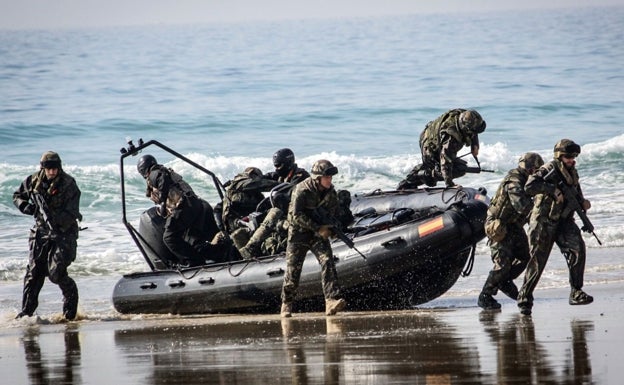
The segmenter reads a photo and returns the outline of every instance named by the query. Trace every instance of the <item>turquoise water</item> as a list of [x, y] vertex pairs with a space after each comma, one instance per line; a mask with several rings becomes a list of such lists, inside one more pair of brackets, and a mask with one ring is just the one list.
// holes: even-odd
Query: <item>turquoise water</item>
[[[420, 158], [418, 135], [426, 123], [452, 107], [476, 108], [487, 121], [487, 130], [481, 135], [481, 166], [496, 170], [495, 174], [470, 175], [460, 180], [463, 185], [484, 186], [492, 193], [507, 170], [514, 167], [521, 153], [535, 150], [550, 159], [554, 143], [565, 136], [583, 145], [578, 165], [585, 194], [594, 204], [590, 214], [605, 249], [624, 246], [624, 195], [622, 191], [624, 150], [623, 108], [624, 7], [471, 14], [449, 14], [355, 19], [68, 30], [0, 31], [0, 146], [3, 155], [0, 171], [0, 283], [16, 287], [17, 295], [1, 304], [4, 309], [16, 308], [27, 251], [26, 238], [32, 219], [20, 214], [11, 203], [12, 193], [26, 176], [36, 170], [40, 153], [51, 149], [60, 153], [66, 170], [75, 177], [82, 191], [83, 227], [73, 274], [92, 284], [91, 295], [124, 273], [147, 268], [122, 224], [119, 183], [119, 151], [128, 138], [156, 139], [212, 170], [223, 182], [250, 165], [269, 171], [274, 150], [288, 146], [295, 151], [299, 165], [308, 169], [318, 158], [330, 158], [341, 170], [334, 183], [355, 193], [394, 187]], [[155, 152], [158, 159], [182, 173], [201, 194], [214, 204], [218, 198], [205, 177], [164, 154]], [[134, 218], [151, 203], [142, 196], [143, 182], [129, 163], [129, 209]], [[600, 281], [614, 280], [622, 266], [618, 259], [601, 260], [590, 278]], [[567, 285], [566, 269], [554, 270], [553, 284]], [[600, 248], [593, 238], [587, 238], [589, 250]], [[484, 257], [482, 267], [485, 275], [490, 262]], [[482, 243], [478, 252], [487, 256], [487, 247]], [[104, 301], [94, 306], [100, 310], [110, 304]]]

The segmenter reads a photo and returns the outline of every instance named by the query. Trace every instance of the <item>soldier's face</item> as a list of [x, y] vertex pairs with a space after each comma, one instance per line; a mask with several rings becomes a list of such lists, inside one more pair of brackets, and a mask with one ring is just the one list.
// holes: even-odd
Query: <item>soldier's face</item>
[[58, 173], [58, 168], [44, 168], [46, 177], [48, 180], [52, 180], [57, 177]]
[[575, 161], [576, 155], [562, 155], [561, 158], [561, 160], [564, 164], [566, 168], [570, 168], [574, 167], [576, 162]]
[[332, 176], [321, 176], [320, 180], [320, 184], [324, 189], [328, 189], [331, 187], [332, 183]]

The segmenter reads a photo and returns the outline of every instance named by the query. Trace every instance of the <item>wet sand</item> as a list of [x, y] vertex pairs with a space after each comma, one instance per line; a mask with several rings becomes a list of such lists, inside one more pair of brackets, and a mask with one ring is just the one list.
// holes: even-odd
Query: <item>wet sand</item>
[[281, 320], [278, 315], [240, 315], [129, 317], [125, 319], [91, 321], [87, 319], [66, 323], [33, 317], [12, 327], [0, 330], [0, 377], [5, 384], [182, 384], [317, 383], [364, 384], [368, 383], [443, 384], [472, 383], [492, 384], [517, 383], [582, 383], [619, 384], [624, 374], [620, 356], [624, 342], [624, 284], [590, 285], [586, 290], [595, 297], [595, 302], [587, 306], [568, 306], [566, 289], [537, 290], [533, 316], [520, 316], [514, 301], [501, 298], [502, 311], [486, 312], [477, 307], [473, 297], [443, 297], [415, 310], [391, 312], [346, 312], [330, 318], [318, 313], [295, 314], [292, 319]]

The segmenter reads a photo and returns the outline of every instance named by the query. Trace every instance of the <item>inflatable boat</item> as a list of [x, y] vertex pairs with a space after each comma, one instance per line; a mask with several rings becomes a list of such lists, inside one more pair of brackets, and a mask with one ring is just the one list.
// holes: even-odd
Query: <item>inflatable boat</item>
[[[355, 218], [344, 232], [348, 240], [333, 239], [332, 244], [340, 286], [348, 305], [347, 310], [405, 309], [433, 300], [446, 292], [463, 275], [469, 274], [474, 258], [475, 244], [485, 237], [484, 225], [489, 199], [484, 189], [464, 188], [427, 188], [414, 190], [386, 191], [380, 190], [353, 196], [351, 208]], [[113, 305], [119, 313], [162, 313], [185, 314], [228, 313], [279, 313], [281, 289], [286, 266], [285, 254], [281, 254], [188, 268], [167, 268], [160, 255], [165, 249], [160, 236], [164, 220], [157, 214], [154, 206], [141, 215], [138, 231], [127, 221], [124, 202], [123, 221], [149, 265], [150, 271], [127, 274], [118, 281], [113, 292]], [[324, 307], [319, 265], [312, 253], [307, 254], [293, 311], [321, 311]], [[124, 195], [123, 162], [125, 157], [149, 145], [156, 145], [198, 168], [204, 169], [155, 140], [128, 149], [121, 157], [122, 189]], [[220, 194], [222, 186], [213, 174], [205, 170], [215, 181], [215, 185]]]

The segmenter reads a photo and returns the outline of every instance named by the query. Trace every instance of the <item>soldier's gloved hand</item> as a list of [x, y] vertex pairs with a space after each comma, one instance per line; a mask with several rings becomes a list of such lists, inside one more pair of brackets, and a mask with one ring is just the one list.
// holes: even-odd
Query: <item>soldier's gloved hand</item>
[[36, 212], [36, 206], [33, 204], [26, 202], [22, 202], [22, 203], [19, 208], [21, 212], [27, 215], [34, 215]]
[[161, 203], [157, 205], [156, 211], [158, 215], [162, 217], [166, 217], [167, 214], [166, 205], [165, 203]]
[[564, 200], [564, 195], [560, 189], [558, 188], [556, 188], [554, 194], [555, 198], [557, 203], [562, 203]]
[[318, 232], [320, 236], [324, 239], [328, 239], [333, 236], [333, 232], [332, 227], [331, 225], [323, 225], [319, 228]]
[[587, 211], [588, 210], [591, 208], [591, 202], [588, 200], [584, 200], [582, 204], [583, 210]]

